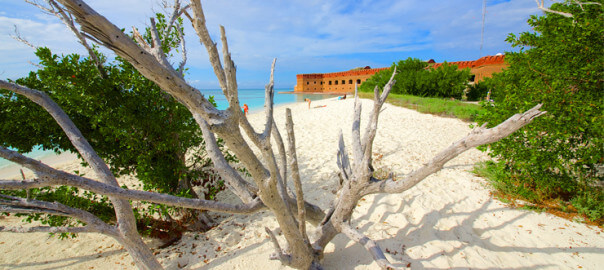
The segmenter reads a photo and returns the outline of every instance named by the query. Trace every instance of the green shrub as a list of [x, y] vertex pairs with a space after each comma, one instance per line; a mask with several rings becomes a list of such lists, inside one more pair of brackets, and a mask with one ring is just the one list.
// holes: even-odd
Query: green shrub
[[[470, 77], [469, 69], [458, 70], [457, 66], [444, 63], [436, 69], [428, 68], [428, 63], [414, 58], [399, 61], [396, 65], [397, 73], [395, 76], [396, 83], [390, 91], [395, 94], [405, 94], [423, 97], [440, 97], [461, 99], [464, 90]], [[385, 85], [389, 79], [392, 73], [392, 68], [380, 71], [361, 84], [360, 91], [365, 92], [371, 92], [376, 85]]]
[[[511, 65], [504, 72], [495, 74], [490, 83], [494, 104], [484, 103], [486, 113], [477, 118], [479, 125], [487, 121], [490, 127], [498, 124], [512, 115], [526, 110], [541, 102], [547, 114], [538, 118], [525, 128], [500, 141], [489, 146], [491, 156], [498, 158], [500, 169], [509, 172], [510, 181], [506, 186], [518, 185], [530, 190], [537, 200], [558, 199], [572, 203], [593, 219], [602, 217], [602, 188], [594, 187], [604, 178], [597, 168], [604, 163], [604, 116], [603, 112], [604, 98], [603, 83], [604, 43], [604, 31], [602, 7], [598, 5], [588, 5], [580, 6], [566, 3], [552, 5], [552, 9], [575, 14], [572, 18], [550, 13], [540, 17], [532, 16], [528, 22], [535, 32], [525, 32], [518, 36], [511, 34], [507, 40], [515, 47], [520, 47], [520, 52], [506, 53], [506, 61]], [[508, 192], [518, 192], [511, 188]]]
[[[207, 194], [199, 194], [205, 198], [213, 198], [223, 185], [207, 168], [212, 164], [204, 149], [201, 131], [190, 112], [181, 104], [139, 73], [130, 63], [119, 57], [108, 63], [103, 55], [98, 53], [104, 72], [100, 72], [89, 57], [82, 57], [76, 54], [56, 56], [47, 48], [40, 48], [35, 52], [40, 61], [40, 69], [30, 72], [28, 76], [15, 80], [19, 84], [45, 92], [59, 105], [72, 120], [100, 157], [107, 162], [114, 174], [119, 175], [135, 174], [144, 189], [185, 197], [196, 196], [192, 191], [193, 186], [206, 186]], [[28, 99], [7, 90], [0, 89], [0, 133], [10, 135], [0, 137], [0, 146], [13, 148], [23, 153], [30, 152], [35, 146], [48, 150], [77, 152], [60, 127], [45, 110]], [[55, 200], [77, 208], [88, 207], [81, 193], [58, 189], [41, 189], [41, 200]], [[182, 22], [178, 21], [171, 31], [162, 31], [166, 24], [165, 17], [157, 13], [157, 26], [164, 35], [162, 44], [165, 53], [171, 53], [179, 46], [179, 38], [176, 33], [176, 27], [182, 27]], [[62, 218], [37, 216], [43, 220], [66, 221]], [[25, 192], [4, 191], [6, 195], [23, 196]], [[170, 214], [163, 205], [157, 213], [163, 216]], [[226, 160], [233, 162], [237, 160], [227, 152]], [[150, 43], [151, 35], [148, 28], [144, 36]], [[106, 210], [105, 205], [101, 204], [99, 209]], [[100, 199], [92, 204], [101, 203]]]
[[[369, 92], [373, 93], [374, 90], [376, 86], [382, 87], [387, 83], [390, 78], [391, 77], [393, 68], [395, 66], [394, 63], [390, 69], [388, 69], [382, 70], [376, 73], [369, 78], [359, 86], [359, 91], [362, 92]], [[395, 87], [398, 85], [399, 81], [397, 79], [397, 83], [393, 86]], [[394, 89], [390, 92], [393, 93]]]

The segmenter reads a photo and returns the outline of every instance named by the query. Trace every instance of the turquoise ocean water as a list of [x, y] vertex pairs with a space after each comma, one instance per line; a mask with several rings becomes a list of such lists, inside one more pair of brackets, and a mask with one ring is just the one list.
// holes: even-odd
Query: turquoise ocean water
[[[337, 95], [317, 94], [303, 94], [281, 93], [279, 92], [291, 92], [294, 90], [288, 89], [279, 89], [275, 90], [274, 103], [276, 105], [281, 105], [291, 103], [302, 102], [306, 99], [317, 100], [335, 97]], [[239, 89], [239, 95], [240, 105], [247, 104], [249, 108], [250, 112], [255, 112], [264, 108], [264, 101], [265, 97], [264, 93], [264, 89]], [[217, 89], [211, 90], [202, 90], [203, 96], [213, 95], [219, 109], [225, 109], [228, 105], [226, 99], [221, 90]]]
[[[275, 90], [274, 103], [276, 105], [281, 105], [298, 102], [303, 102], [307, 98], [313, 100], [317, 100], [334, 97], [336, 95], [316, 94], [302, 94], [280, 93], [278, 92], [291, 92], [291, 89], [283, 89], [279, 90]], [[240, 105], [247, 104], [250, 112], [256, 112], [264, 108], [264, 89], [239, 89], [239, 95]], [[220, 89], [213, 89], [211, 90], [202, 90], [201, 92], [206, 96], [213, 95], [219, 109], [224, 109], [228, 107], [228, 104], [225, 97]], [[26, 156], [36, 159], [40, 159], [47, 156], [56, 155], [52, 150], [43, 150], [39, 148], [35, 148], [32, 152], [26, 154]], [[1, 158], [0, 159], [0, 170], [4, 167], [12, 165], [13, 163]]]

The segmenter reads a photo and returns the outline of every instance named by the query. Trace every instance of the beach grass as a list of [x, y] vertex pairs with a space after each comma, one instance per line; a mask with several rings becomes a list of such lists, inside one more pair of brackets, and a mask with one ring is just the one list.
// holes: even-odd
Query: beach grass
[[[458, 100], [454, 100], [442, 98], [425, 97], [421, 97], [409, 95], [390, 94], [387, 100], [388, 103], [397, 106], [412, 109], [422, 113], [426, 113], [446, 117], [454, 117], [469, 122], [473, 122], [476, 117], [485, 111], [479, 104], [464, 102]], [[359, 97], [362, 98], [373, 99], [373, 93], [359, 92]]]

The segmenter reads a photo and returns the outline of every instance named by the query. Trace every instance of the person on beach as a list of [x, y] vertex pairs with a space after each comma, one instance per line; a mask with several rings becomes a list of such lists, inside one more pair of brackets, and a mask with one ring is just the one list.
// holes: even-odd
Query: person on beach
[[249, 108], [247, 104], [244, 104], [243, 107], [242, 106], [245, 116], [247, 117], [248, 112]]
[[308, 109], [310, 109], [311, 101], [309, 98], [306, 98], [305, 101], [308, 102]]
[[346, 98], [346, 94], [343, 95], [345, 96], [340, 96], [339, 95], [338, 100], [345, 100]]

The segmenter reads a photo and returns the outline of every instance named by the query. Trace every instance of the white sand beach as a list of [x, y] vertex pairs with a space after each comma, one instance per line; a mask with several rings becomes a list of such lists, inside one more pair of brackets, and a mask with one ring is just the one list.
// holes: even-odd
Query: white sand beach
[[[600, 269], [604, 263], [604, 235], [600, 228], [566, 220], [549, 214], [509, 208], [491, 196], [485, 180], [469, 172], [475, 163], [488, 159], [486, 154], [473, 149], [446, 164], [444, 169], [402, 194], [368, 196], [359, 204], [354, 215], [353, 226], [378, 242], [392, 263], [401, 267], [409, 265], [411, 269]], [[278, 262], [267, 259], [274, 248], [264, 230], [265, 225], [274, 230], [278, 225], [270, 212], [264, 211], [246, 216], [240, 215], [212, 214], [219, 224], [207, 233], [186, 233], [180, 241], [166, 249], [155, 249], [158, 258], [166, 269], [288, 269]], [[343, 130], [346, 143], [350, 145], [353, 99], [313, 101], [309, 111], [306, 102], [277, 107], [274, 117], [284, 135], [285, 107], [292, 108], [298, 154], [305, 195], [305, 199], [326, 209], [333, 198], [337, 183], [336, 149], [339, 130]], [[439, 117], [385, 104], [380, 118], [378, 131], [374, 146], [375, 167], [401, 176], [422, 165], [439, 151], [467, 134], [470, 130], [467, 123], [455, 119]], [[0, 233], [0, 269], [135, 269], [132, 260], [116, 241], [106, 236], [97, 234], [81, 234], [76, 239], [60, 240], [45, 233]], [[323, 264], [326, 269], [379, 269], [365, 249], [340, 235], [327, 247]], [[93, 177], [91, 172], [79, 167], [79, 162], [72, 157], [70, 162], [54, 162], [53, 166], [70, 171], [88, 172], [87, 176]], [[28, 226], [14, 216], [0, 218], [0, 226]], [[260, 112], [249, 115], [249, 119], [257, 129], [263, 128], [264, 114]], [[19, 179], [18, 168], [13, 167], [11, 171], [0, 172], [2, 179], [12, 178]], [[372, 101], [363, 100], [363, 115], [365, 120], [372, 106]], [[218, 199], [235, 202], [234, 195], [224, 191]]]

